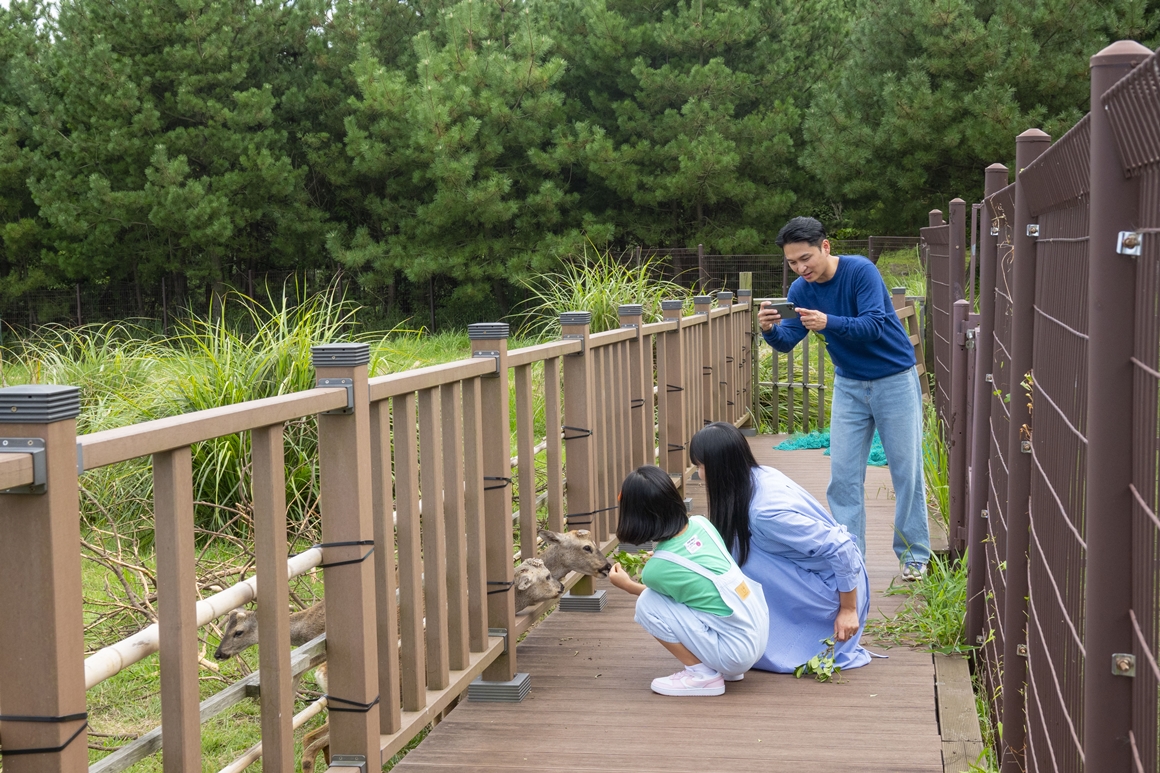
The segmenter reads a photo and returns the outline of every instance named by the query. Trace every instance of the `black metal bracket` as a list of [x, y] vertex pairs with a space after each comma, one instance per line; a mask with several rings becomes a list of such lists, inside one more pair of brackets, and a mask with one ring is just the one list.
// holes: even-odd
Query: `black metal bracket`
[[494, 359], [495, 365], [495, 374], [499, 373], [500, 352], [497, 350], [483, 350], [474, 352], [473, 351], [472, 358], [490, 358]]

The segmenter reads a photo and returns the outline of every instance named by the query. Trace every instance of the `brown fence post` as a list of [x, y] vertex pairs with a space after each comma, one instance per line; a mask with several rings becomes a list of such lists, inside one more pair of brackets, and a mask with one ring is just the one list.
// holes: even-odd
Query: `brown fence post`
[[1028, 581], [1030, 466], [1030, 439], [1031, 415], [1027, 395], [1021, 385], [1032, 366], [1033, 335], [1036, 270], [1035, 264], [1036, 248], [1034, 237], [1028, 235], [1030, 209], [1025, 188], [1021, 181], [1023, 170], [1050, 146], [1051, 137], [1038, 129], [1030, 129], [1019, 135], [1016, 146], [1016, 176], [1012, 282], [1011, 357], [1008, 446], [1008, 537], [1004, 620], [1002, 773], [1023, 773], [1025, 741], [1026, 628]]
[[652, 462], [651, 446], [653, 406], [651, 387], [651, 378], [646, 381], [644, 367], [645, 357], [651, 364], [651, 351], [644, 351], [651, 342], [642, 335], [643, 304], [627, 304], [618, 307], [618, 315], [621, 328], [636, 328], [636, 336], [629, 341], [627, 367], [631, 406], [631, 443], [630, 464], [633, 469]]
[[994, 213], [986, 199], [1007, 185], [1008, 169], [1000, 164], [993, 164], [985, 170], [985, 187], [979, 250], [980, 281], [979, 287], [980, 323], [974, 355], [976, 359], [972, 436], [970, 487], [967, 515], [968, 542], [967, 546], [968, 564], [967, 611], [966, 625], [967, 643], [974, 646], [981, 645], [985, 615], [984, 583], [986, 564], [984, 540], [988, 534], [983, 512], [986, 507], [989, 483], [988, 456], [992, 381], [991, 377], [994, 349], [996, 263], [998, 230]]
[[312, 347], [312, 357], [319, 386], [346, 386], [349, 407], [318, 416], [318, 437], [324, 549], [324, 569], [327, 616], [328, 688], [332, 753], [364, 756], [369, 766], [379, 764], [379, 713], [377, 635], [374, 564], [365, 545], [373, 544], [370, 420], [368, 386], [369, 347], [365, 344], [337, 343]]
[[704, 424], [711, 423], [713, 414], [713, 408], [716, 404], [714, 387], [717, 380], [713, 364], [716, 358], [716, 351], [715, 330], [710, 313], [712, 307], [713, 297], [706, 295], [699, 295], [694, 297], [694, 310], [696, 314], [702, 314], [706, 316], [706, 320], [701, 337], [701, 350], [698, 354], [702, 362], [701, 375], [701, 405]]
[[662, 466], [672, 476], [680, 475], [679, 490], [684, 494], [684, 473], [687, 459], [686, 446], [687, 440], [684, 436], [685, 418], [685, 406], [683, 376], [683, 355], [681, 325], [683, 302], [679, 300], [664, 300], [661, 305], [665, 320], [676, 320], [677, 329], [662, 334], [665, 338], [663, 376], [659, 371], [662, 364], [658, 361], [658, 386], [665, 396], [665, 446], [661, 450]]
[[[37, 449], [33, 456], [34, 483], [29, 493], [0, 493], [0, 715], [39, 718], [43, 721], [0, 720], [5, 773], [58, 773], [88, 771], [82, 591], [76, 445], [76, 417], [79, 412], [79, 389], [67, 386], [31, 385], [0, 389], [0, 449]], [[44, 753], [27, 753], [35, 749], [45, 749]]]
[[[737, 302], [748, 306], [749, 311], [744, 317], [741, 354], [743, 359], [741, 365], [742, 397], [739, 408], [750, 415], [749, 426], [742, 430], [745, 435], [757, 435], [758, 423], [756, 408], [757, 380], [756, 358], [757, 354], [757, 329], [753, 306], [752, 281], [752, 273], [744, 272], [741, 276], [740, 282], [742, 286], [737, 292]], [[820, 383], [824, 383], [824, 377], [820, 377]]]
[[[567, 504], [565, 522], [566, 528], [585, 528], [593, 531], [595, 503], [595, 460], [594, 455], [592, 401], [593, 376], [588, 353], [591, 313], [586, 311], [561, 313], [560, 318], [563, 339], [573, 339], [581, 341], [581, 351], [564, 357], [564, 421], [565, 459], [567, 467]], [[592, 578], [584, 575], [571, 589], [570, 596], [591, 596], [595, 594]]]
[[1132, 726], [1132, 681], [1116, 670], [1113, 653], [1131, 653], [1136, 650], [1130, 617], [1133, 581], [1132, 550], [1132, 509], [1133, 363], [1134, 352], [1136, 259], [1116, 253], [1118, 232], [1132, 230], [1138, 215], [1139, 177], [1126, 178], [1108, 116], [1101, 101], [1103, 94], [1152, 52], [1134, 41], [1118, 41], [1091, 57], [1091, 98], [1089, 268], [1086, 524], [1087, 559], [1085, 587], [1084, 754], [1089, 763], [1097, 761], [1101, 770], [1129, 770], [1134, 766], [1127, 735]]
[[[951, 286], [951, 296], [952, 302], [966, 298], [964, 282], [966, 275], [966, 204], [964, 200], [956, 197], [949, 202], [950, 230], [948, 244], [948, 250], [950, 265], [949, 279]], [[953, 329], [951, 334], [958, 334]]]
[[[482, 423], [484, 513], [488, 623], [491, 634], [508, 636], [505, 652], [488, 667], [477, 681], [497, 683], [470, 695], [473, 700], [492, 698], [502, 693], [514, 700], [522, 700], [530, 686], [528, 674], [517, 674], [516, 651], [514, 636], [515, 624], [512, 507], [509, 369], [507, 357], [509, 326], [504, 323], [477, 323], [467, 326], [473, 357], [495, 358], [496, 372], [480, 380]], [[437, 495], [435, 491], [423, 496]]]
[[717, 294], [716, 299], [719, 308], [729, 309], [729, 313], [722, 317], [722, 324], [724, 331], [724, 347], [717, 360], [723, 363], [723, 370], [718, 379], [722, 390], [724, 415], [718, 418], [722, 421], [734, 422], [739, 414], [737, 381], [738, 377], [737, 360], [737, 332], [736, 321], [732, 312], [733, 292], [723, 291]]
[[[967, 338], [966, 333], [969, 311], [969, 301], [960, 298], [953, 303], [951, 319], [952, 347], [950, 412], [947, 442], [949, 447], [949, 539], [952, 555], [960, 557], [966, 540], [965, 516], [967, 491], [967, 463], [968, 459], [966, 438], [967, 424]], [[955, 231], [952, 227], [952, 240]]]
[[705, 261], [705, 253], [703, 244], [698, 244], [697, 249], [699, 284], [699, 289], [703, 294], [709, 285], [710, 280]]

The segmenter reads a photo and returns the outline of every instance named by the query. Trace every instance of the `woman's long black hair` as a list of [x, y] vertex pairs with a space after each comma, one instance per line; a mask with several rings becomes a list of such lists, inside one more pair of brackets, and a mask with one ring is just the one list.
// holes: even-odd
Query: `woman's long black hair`
[[681, 532], [689, 524], [684, 501], [668, 474], [658, 467], [646, 465], [638, 468], [628, 474], [622, 484], [619, 500], [619, 520], [616, 533], [621, 542], [637, 544], [667, 540]]
[[704, 465], [710, 520], [722, 537], [726, 545], [738, 549], [738, 564], [743, 566], [747, 562], [750, 546], [749, 509], [753, 493], [752, 470], [758, 465], [744, 436], [732, 423], [716, 422], [706, 426], [694, 435], [689, 446], [690, 459], [694, 465]]

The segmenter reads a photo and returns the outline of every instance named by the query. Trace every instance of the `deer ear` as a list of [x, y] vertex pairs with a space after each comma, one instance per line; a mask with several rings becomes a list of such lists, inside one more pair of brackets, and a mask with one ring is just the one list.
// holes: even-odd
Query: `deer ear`
[[539, 532], [539, 536], [547, 542], [550, 542], [554, 544], [561, 544], [564, 535], [545, 529], [541, 529]]
[[516, 586], [517, 590], [527, 590], [533, 583], [533, 578], [527, 573], [521, 573], [516, 580]]

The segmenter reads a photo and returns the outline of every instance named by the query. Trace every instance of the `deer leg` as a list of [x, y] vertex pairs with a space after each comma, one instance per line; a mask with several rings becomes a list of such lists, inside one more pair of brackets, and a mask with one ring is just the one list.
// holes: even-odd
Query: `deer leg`
[[304, 735], [303, 740], [302, 769], [303, 773], [311, 773], [314, 769], [318, 753], [323, 751], [325, 760], [328, 766], [331, 760], [329, 744], [329, 727], [327, 722]]

